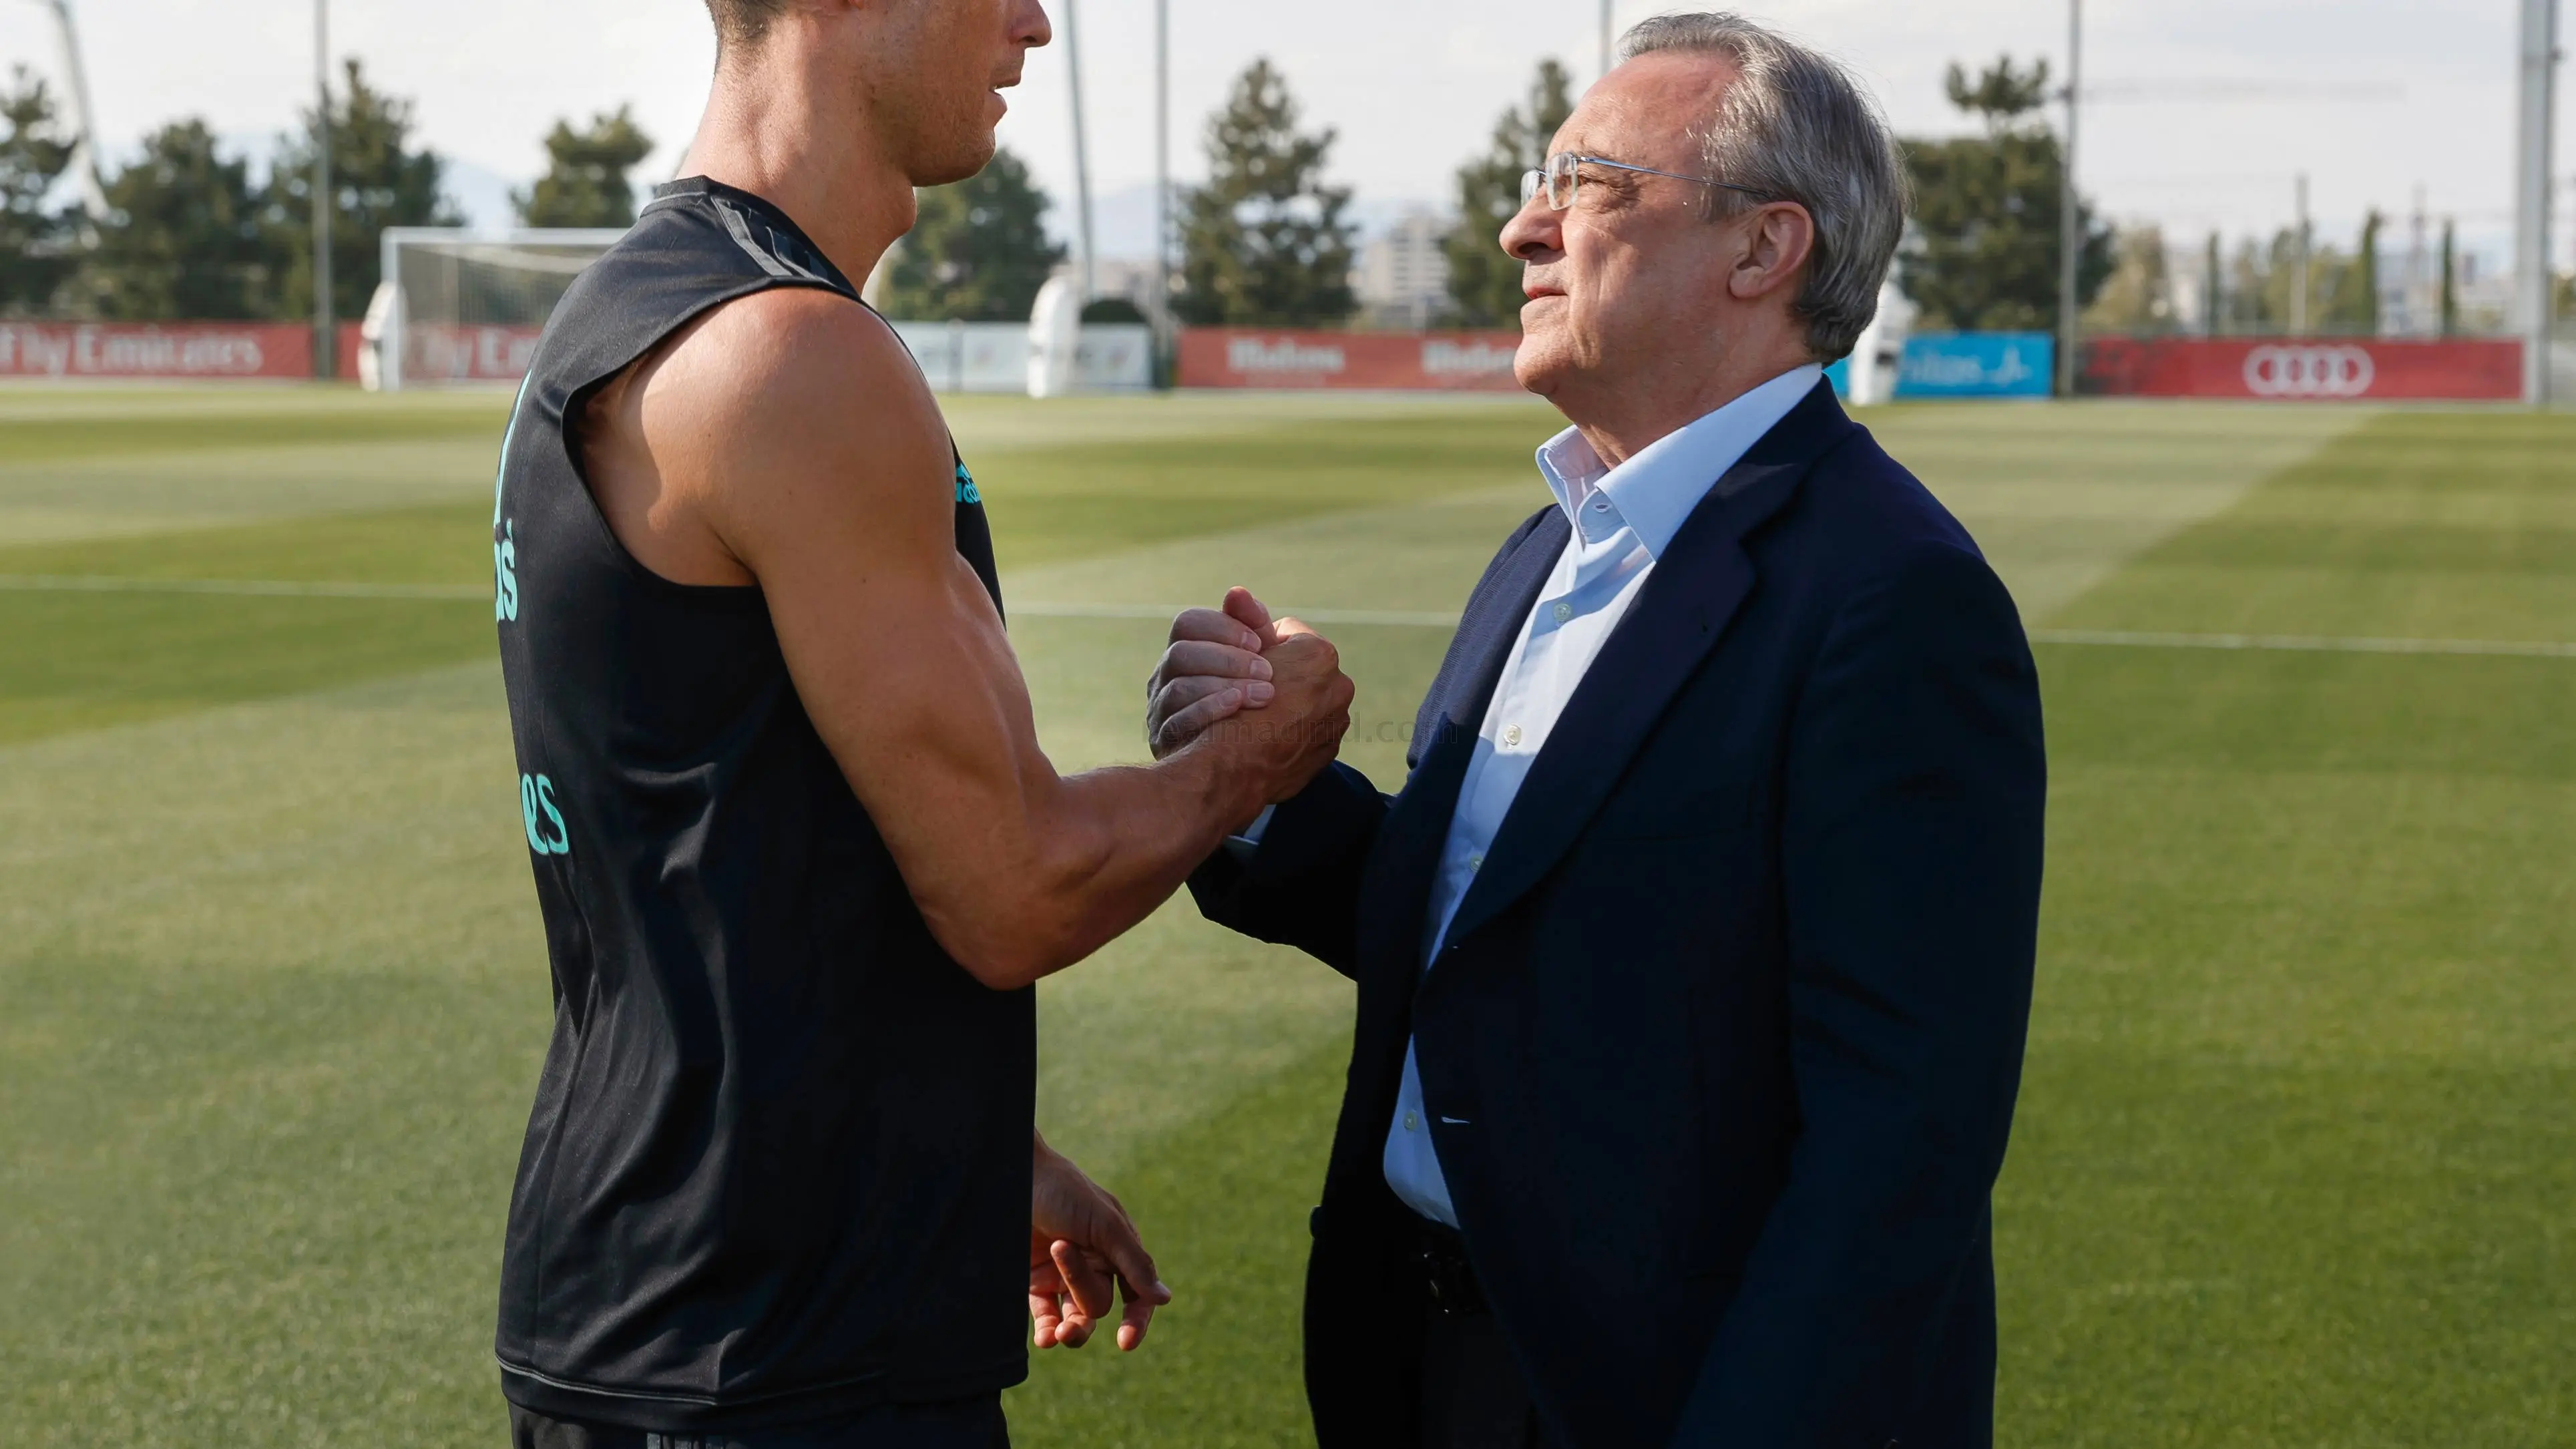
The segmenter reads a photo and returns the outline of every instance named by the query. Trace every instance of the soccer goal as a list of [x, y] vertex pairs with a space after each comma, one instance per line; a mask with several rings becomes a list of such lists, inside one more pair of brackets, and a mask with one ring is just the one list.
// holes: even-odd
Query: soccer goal
[[623, 230], [533, 229], [481, 234], [453, 228], [389, 228], [381, 235], [382, 280], [362, 326], [361, 378], [368, 386], [388, 390], [515, 383], [524, 375], [545, 322], [576, 276], [624, 235]]

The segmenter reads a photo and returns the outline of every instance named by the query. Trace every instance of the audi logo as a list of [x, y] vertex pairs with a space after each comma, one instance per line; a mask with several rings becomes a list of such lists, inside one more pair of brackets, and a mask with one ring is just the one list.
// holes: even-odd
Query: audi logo
[[2370, 352], [2359, 346], [2256, 346], [2247, 356], [2243, 376], [2248, 389], [2257, 396], [2288, 398], [2355, 398], [2367, 395], [2375, 378], [2375, 365]]

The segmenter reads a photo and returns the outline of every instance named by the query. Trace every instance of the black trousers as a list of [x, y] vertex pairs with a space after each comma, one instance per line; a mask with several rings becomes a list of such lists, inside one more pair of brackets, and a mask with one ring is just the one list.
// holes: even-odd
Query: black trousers
[[1427, 1220], [1422, 1223], [1422, 1267], [1428, 1281], [1431, 1303], [1425, 1314], [1417, 1443], [1421, 1449], [1549, 1449], [1553, 1443], [1535, 1410], [1524, 1379], [1474, 1277], [1457, 1233]]
[[924, 1404], [888, 1404], [842, 1418], [736, 1435], [669, 1435], [615, 1426], [556, 1420], [511, 1405], [512, 1449], [1008, 1449], [1008, 1434], [998, 1394], [979, 1398]]

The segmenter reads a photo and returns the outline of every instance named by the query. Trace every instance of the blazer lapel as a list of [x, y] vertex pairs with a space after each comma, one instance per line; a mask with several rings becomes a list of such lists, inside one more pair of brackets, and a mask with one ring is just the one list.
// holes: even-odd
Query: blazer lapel
[[1682, 686], [1714, 646], [1757, 581], [1740, 539], [1783, 506], [1818, 458], [1855, 429], [1822, 382], [1713, 486], [1658, 561], [1635, 602], [1588, 669], [1514, 799], [1479, 874], [1450, 925], [1449, 940], [1461, 941], [1539, 881], [1571, 846], [1622, 775], [1626, 764]]
[[1502, 670], [1572, 530], [1562, 511], [1551, 506], [1508, 557], [1498, 562], [1471, 596], [1454, 640], [1417, 720], [1413, 771], [1380, 830], [1371, 873], [1375, 900], [1363, 906], [1362, 963], [1389, 954], [1410, 970], [1415, 964], [1431, 882], [1483, 718]]

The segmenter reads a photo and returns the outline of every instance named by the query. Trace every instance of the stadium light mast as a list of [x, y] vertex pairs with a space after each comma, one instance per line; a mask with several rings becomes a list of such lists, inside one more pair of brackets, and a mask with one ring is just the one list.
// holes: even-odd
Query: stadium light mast
[[1086, 305], [1095, 297], [1096, 281], [1092, 193], [1089, 172], [1082, 71], [1075, 0], [1062, 0], [1064, 37], [1071, 79], [1071, 109], [1077, 194], [1079, 255], [1077, 272], [1082, 301]]
[[2555, 303], [2550, 251], [2555, 83], [2558, 55], [2558, 0], [2524, 0], [2521, 7], [2518, 182], [2516, 319], [2524, 331], [2524, 399], [2532, 406], [2547, 406], [2552, 384], [2550, 361]]
[[2076, 180], [2081, 98], [2082, 29], [2082, 0], [2069, 0], [2069, 33], [2068, 74], [2064, 97], [2067, 111], [2064, 154], [2062, 159], [2060, 307], [2057, 371], [2057, 390], [2060, 397], [2073, 397], [2077, 378], [2077, 311], [2083, 228]]
[[1155, 0], [1156, 40], [1155, 159], [1156, 173], [1155, 234], [1154, 252], [1156, 309], [1154, 319], [1162, 346], [1170, 346], [1172, 300], [1170, 203], [1171, 197], [1169, 109], [1170, 93], [1169, 0]]
[[315, 0], [314, 12], [317, 97], [314, 189], [312, 194], [315, 352], [316, 377], [328, 380], [336, 376], [331, 255], [333, 195], [330, 152], [332, 139], [330, 109], [328, 24], [328, 0]]
[[1601, 0], [1599, 33], [1600, 43], [1600, 75], [1606, 75], [1614, 61], [1615, 0]]
[[68, 168], [73, 172], [84, 210], [93, 221], [105, 219], [109, 210], [99, 169], [95, 122], [86, 72], [70, 0], [39, 0], [54, 17], [64, 70], [63, 84], [72, 112], [75, 148]]

